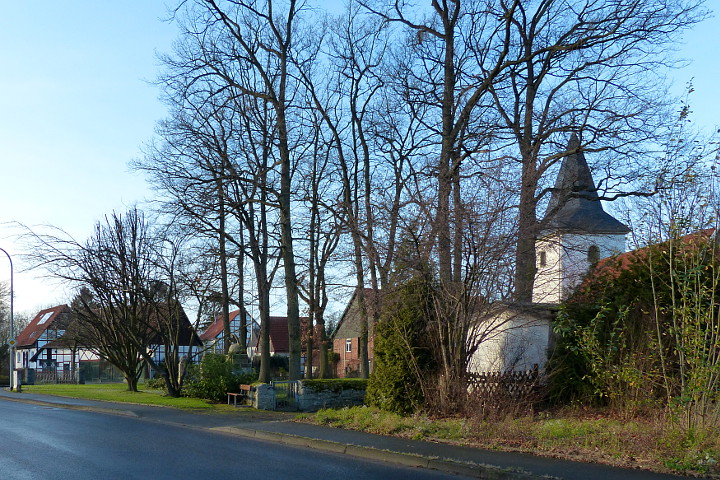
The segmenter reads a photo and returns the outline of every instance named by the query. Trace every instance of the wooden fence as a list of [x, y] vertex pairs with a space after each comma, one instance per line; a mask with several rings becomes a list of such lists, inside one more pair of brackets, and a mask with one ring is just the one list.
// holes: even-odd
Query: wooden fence
[[469, 390], [473, 394], [483, 398], [508, 398], [519, 399], [531, 397], [535, 397], [538, 392], [540, 385], [540, 377], [538, 368], [525, 371], [493, 372], [476, 373], [471, 375], [469, 383]]

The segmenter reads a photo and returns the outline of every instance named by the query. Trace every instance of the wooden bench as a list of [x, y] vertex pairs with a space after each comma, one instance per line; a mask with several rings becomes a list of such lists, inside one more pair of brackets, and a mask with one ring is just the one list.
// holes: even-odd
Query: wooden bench
[[227, 392], [228, 402], [228, 406], [232, 397], [233, 400], [233, 405], [237, 408], [237, 400], [239, 396], [242, 400], [248, 398], [249, 393], [253, 387], [251, 385], [241, 384], [239, 386], [240, 392], [236, 393]]

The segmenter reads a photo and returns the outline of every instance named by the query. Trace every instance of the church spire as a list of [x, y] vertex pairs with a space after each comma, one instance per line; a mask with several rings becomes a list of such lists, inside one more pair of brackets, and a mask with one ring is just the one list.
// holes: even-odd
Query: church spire
[[545, 217], [542, 222], [544, 231], [564, 231], [580, 233], [624, 234], [630, 232], [626, 226], [604, 211], [598, 196], [596, 187], [584, 155], [577, 135], [573, 133], [568, 143], [567, 149], [568, 155], [563, 159], [557, 179], [549, 202]]

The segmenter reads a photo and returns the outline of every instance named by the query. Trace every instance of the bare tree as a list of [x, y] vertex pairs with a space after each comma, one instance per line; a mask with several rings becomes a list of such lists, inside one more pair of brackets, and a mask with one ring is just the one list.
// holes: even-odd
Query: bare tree
[[295, 0], [291, 0], [280, 7], [271, 0], [260, 2], [202, 0], [197, 2], [199, 8], [203, 11], [207, 29], [211, 27], [221, 30], [228, 49], [217, 49], [210, 45], [213, 55], [199, 59], [204, 75], [212, 75], [239, 94], [246, 95], [264, 101], [273, 110], [276, 133], [274, 146], [278, 155], [278, 166], [280, 170], [280, 187], [277, 193], [278, 219], [281, 229], [281, 253], [283, 260], [290, 348], [290, 379], [300, 378], [301, 337], [300, 333], [299, 300], [293, 244], [291, 199], [293, 159], [291, 154], [288, 119], [291, 97], [290, 57], [293, 53], [296, 30], [296, 17], [301, 6]]
[[437, 239], [436, 249], [440, 282], [447, 288], [461, 282], [460, 259], [462, 255], [461, 241], [463, 226], [459, 171], [463, 160], [476, 153], [488, 140], [486, 136], [470, 132], [477, 117], [476, 110], [498, 76], [507, 68], [510, 37], [510, 20], [518, 1], [486, 2], [463, 2], [454, 0], [433, 3], [428, 11], [418, 10], [405, 2], [395, 2], [394, 6], [386, 10], [375, 9], [368, 3], [362, 2], [366, 8], [387, 21], [401, 25], [409, 30], [413, 39], [414, 58], [408, 63], [405, 73], [413, 77], [407, 83], [409, 100], [422, 105], [432, 105], [432, 111], [424, 110], [426, 123], [436, 139], [435, 143], [439, 149], [437, 162], [433, 171], [437, 187], [433, 238]]
[[[78, 321], [72, 332], [80, 342], [114, 365], [123, 373], [129, 390], [137, 392], [137, 384], [145, 361], [150, 361], [166, 378], [169, 393], [179, 396], [179, 365], [162, 366], [152, 358], [148, 349], [153, 345], [163, 345], [166, 355], [163, 362], [173, 362], [180, 358], [173, 353], [181, 348], [180, 343], [187, 339], [177, 337], [178, 329], [185, 328], [176, 315], [177, 301], [158, 301], [158, 283], [167, 271], [157, 267], [162, 264], [157, 247], [157, 240], [140, 211], [132, 209], [125, 216], [114, 213], [96, 225], [94, 235], [83, 244], [76, 241], [59, 229], [54, 228], [48, 233], [38, 233], [28, 230], [25, 237], [30, 247], [27, 257], [35, 267], [44, 267], [53, 277], [73, 283], [79, 290], [84, 287], [89, 294], [76, 297], [74, 313]], [[191, 343], [195, 332], [186, 332]]]
[[155, 243], [155, 252], [153, 256], [157, 273], [161, 277], [151, 281], [147, 289], [143, 290], [143, 302], [146, 307], [145, 321], [153, 336], [151, 343], [153, 349], [141, 349], [142, 356], [150, 367], [164, 379], [168, 395], [177, 397], [181, 395], [187, 367], [194, 357], [194, 349], [203, 346], [196, 332], [197, 324], [192, 325], [183, 308], [181, 301], [189, 297], [186, 287], [187, 283], [183, 282], [181, 250], [182, 245], [166, 236], [157, 236]]
[[[701, 1], [691, 0], [663, 5], [647, 0], [577, 2], [569, 0], [544, 0], [528, 4], [520, 2], [511, 13], [511, 39], [508, 57], [513, 60], [490, 87], [499, 122], [506, 128], [508, 136], [498, 133], [498, 139], [507, 138], [520, 155], [509, 154], [507, 158], [517, 158], [519, 166], [519, 199], [515, 286], [517, 301], [531, 301], [535, 270], [535, 241], [543, 226], [536, 213], [551, 190], [549, 176], [561, 158], [578, 151], [564, 151], [571, 131], [581, 136], [580, 150], [594, 153], [605, 173], [598, 176], [598, 196], [607, 200], [631, 194], [639, 185], [628, 180], [635, 178], [657, 177], [662, 171], [650, 163], [647, 154], [664, 130], [670, 97], [663, 90], [663, 72], [671, 63], [668, 53], [680, 34], [706, 16]], [[636, 193], [653, 193], [657, 185], [648, 191]]]
[[339, 244], [343, 228], [336, 210], [342, 195], [337, 182], [333, 181], [336, 174], [332, 160], [332, 149], [325, 146], [333, 143], [324, 139], [321, 126], [323, 122], [319, 110], [315, 110], [315, 118], [312, 126], [313, 138], [312, 142], [313, 148], [306, 165], [300, 165], [305, 180], [301, 186], [302, 197], [309, 213], [307, 220], [298, 222], [308, 240], [299, 244], [305, 251], [306, 262], [301, 262], [300, 287], [301, 298], [308, 304], [308, 318], [306, 330], [304, 334], [306, 345], [305, 378], [313, 378], [313, 355], [316, 345], [319, 353], [318, 378], [330, 378], [331, 374], [328, 358], [328, 342], [325, 323], [325, 314], [329, 301], [329, 289], [328, 280], [334, 254]]
[[490, 2], [454, 1], [433, 2], [429, 9], [419, 9], [406, 2], [397, 2], [384, 9], [374, 7], [370, 2], [361, 2], [368, 10], [389, 23], [401, 27], [405, 35], [405, 54], [398, 71], [403, 77], [396, 81], [425, 130], [428, 142], [425, 152], [430, 158], [420, 175], [425, 177], [433, 190], [419, 210], [431, 219], [431, 231], [426, 233], [414, 232], [414, 237], [426, 245], [415, 247], [428, 260], [418, 261], [419, 265], [437, 265], [438, 287], [435, 291], [435, 317], [443, 320], [432, 325], [438, 366], [436, 387], [440, 398], [460, 398], [464, 392], [468, 353], [466, 343], [475, 313], [471, 307], [475, 303], [466, 264], [465, 233], [469, 218], [467, 213], [468, 199], [463, 190], [465, 163], [487, 151], [494, 130], [483, 121], [491, 86], [516, 59], [510, 58], [511, 19], [519, 1]]
[[[231, 252], [228, 235], [233, 226], [227, 198], [228, 181], [224, 166], [225, 160], [228, 156], [228, 144], [235, 133], [223, 124], [223, 119], [216, 108], [208, 108], [203, 92], [192, 92], [185, 83], [186, 79], [174, 71], [162, 80], [171, 109], [171, 116], [158, 124], [158, 135], [161, 139], [160, 143], [155, 142], [146, 147], [145, 157], [134, 162], [133, 167], [147, 174], [150, 182], [163, 194], [160, 210], [170, 219], [169, 223], [176, 230], [191, 231], [207, 239], [208, 254], [216, 258], [219, 269], [216, 288], [224, 323], [224, 339], [230, 338], [229, 312], [231, 302], [244, 305], [242, 291], [237, 292], [237, 300], [232, 301], [230, 284]], [[227, 352], [230, 342], [226, 340], [223, 346]]]
[[238, 160], [242, 163], [234, 163], [230, 170], [231, 177], [241, 180], [232, 183], [233, 210], [239, 215], [247, 233], [247, 237], [244, 254], [248, 256], [252, 263], [255, 275], [256, 299], [260, 316], [260, 330], [259, 347], [261, 356], [259, 378], [263, 382], [270, 382], [270, 295], [276, 273], [280, 265], [279, 237], [273, 212], [277, 211], [274, 193], [277, 191], [272, 154], [273, 119], [265, 103], [251, 97], [239, 97], [243, 102], [236, 107], [238, 111], [244, 111], [242, 137], [246, 146]]
[[[347, 251], [354, 270], [354, 282], [360, 310], [361, 337], [359, 346], [360, 374], [366, 378], [369, 374], [368, 339], [370, 315], [379, 315], [378, 293], [387, 280], [394, 252], [398, 224], [402, 221], [400, 211], [404, 190], [407, 160], [407, 152], [397, 155], [402, 138], [396, 139], [398, 125], [392, 119], [395, 105], [382, 100], [392, 97], [391, 93], [382, 98], [389, 33], [381, 20], [363, 15], [358, 2], [350, 2], [345, 12], [333, 20], [326, 20], [328, 27], [310, 43], [316, 46], [308, 61], [297, 67], [308, 95], [308, 102], [319, 115], [324, 140], [330, 146], [341, 194], [336, 211], [337, 220], [351, 241]], [[370, 286], [376, 294], [366, 298], [366, 286]]]

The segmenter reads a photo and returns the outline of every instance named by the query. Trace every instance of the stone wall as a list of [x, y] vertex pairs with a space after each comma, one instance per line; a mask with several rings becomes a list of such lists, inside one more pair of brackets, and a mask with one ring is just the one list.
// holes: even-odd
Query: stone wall
[[298, 410], [306, 412], [311, 412], [319, 410], [323, 408], [338, 408], [350, 406], [364, 405], [365, 390], [353, 389], [342, 389], [338, 391], [325, 390], [315, 391], [305, 386], [301, 380], [299, 389], [298, 402]]
[[269, 384], [261, 384], [253, 387], [253, 390], [248, 394], [252, 401], [252, 407], [263, 410], [275, 410], [275, 392], [273, 387]]
[[[364, 405], [365, 389], [347, 388], [329, 390], [318, 390], [312, 389], [306, 386], [300, 380], [296, 399], [296, 408], [298, 411], [311, 412], [319, 410], [323, 408], [340, 408], [350, 406]], [[269, 384], [261, 384], [253, 387], [253, 391], [249, 392], [249, 397], [254, 408], [265, 410], [274, 410], [276, 397], [274, 388]]]

